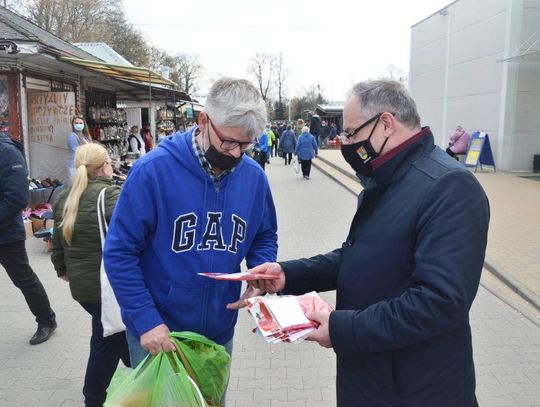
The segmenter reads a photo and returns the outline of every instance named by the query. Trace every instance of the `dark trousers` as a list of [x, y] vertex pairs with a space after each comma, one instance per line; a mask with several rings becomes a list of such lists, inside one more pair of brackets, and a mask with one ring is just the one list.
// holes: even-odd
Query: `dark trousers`
[[276, 139], [273, 145], [272, 144], [273, 156], [278, 156], [278, 147], [279, 139]]
[[268, 159], [268, 153], [264, 152], [261, 151], [259, 156], [258, 161], [259, 165], [263, 168], [263, 170], [265, 169], [265, 165]]
[[25, 241], [18, 242], [0, 245], [0, 263], [6, 270], [8, 275], [16, 287], [20, 289], [27, 303], [39, 326], [55, 326], [55, 314], [51, 308], [49, 300], [45, 290], [41, 282], [30, 266], [25, 246]]
[[292, 153], [283, 153], [283, 157], [285, 161], [285, 165], [290, 164], [292, 159]]
[[92, 333], [90, 343], [90, 354], [88, 360], [83, 390], [86, 407], [101, 407], [105, 401], [106, 397], [106, 390], [110, 383], [118, 364], [119, 360], [122, 360], [126, 366], [130, 366], [128, 345], [126, 339], [125, 332], [118, 333], [107, 337], [103, 337], [103, 328], [101, 322], [101, 303], [85, 303], [81, 302], [80, 305], [92, 316]]
[[309, 176], [310, 174], [312, 162], [312, 160], [301, 160], [301, 164], [302, 172], [303, 176]]

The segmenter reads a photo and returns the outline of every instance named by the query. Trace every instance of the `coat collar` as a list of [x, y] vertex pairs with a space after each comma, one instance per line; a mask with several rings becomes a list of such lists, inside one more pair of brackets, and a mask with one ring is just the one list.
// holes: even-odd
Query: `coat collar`
[[377, 185], [389, 183], [397, 179], [409, 168], [409, 164], [424, 152], [433, 150], [434, 144], [434, 139], [429, 127], [424, 127], [421, 131], [403, 143], [382, 156], [373, 161], [373, 172], [372, 177]]

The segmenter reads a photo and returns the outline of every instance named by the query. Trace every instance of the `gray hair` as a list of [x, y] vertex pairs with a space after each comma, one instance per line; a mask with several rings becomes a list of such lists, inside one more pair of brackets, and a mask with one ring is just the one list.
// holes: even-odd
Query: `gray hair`
[[265, 103], [259, 92], [252, 83], [247, 80], [225, 77], [216, 81], [209, 90], [204, 110], [216, 124], [228, 127], [242, 127], [246, 132], [249, 137], [254, 138], [263, 132], [267, 119], [267, 112]]
[[304, 126], [301, 130], [302, 133], [309, 133], [310, 130], [308, 126]]
[[360, 113], [368, 119], [382, 112], [389, 112], [394, 114], [398, 121], [406, 125], [411, 129], [420, 126], [420, 118], [417, 111], [416, 104], [407, 90], [401, 83], [393, 80], [383, 79], [378, 80], [370, 80], [357, 83], [349, 92], [349, 96], [356, 97], [360, 104]]

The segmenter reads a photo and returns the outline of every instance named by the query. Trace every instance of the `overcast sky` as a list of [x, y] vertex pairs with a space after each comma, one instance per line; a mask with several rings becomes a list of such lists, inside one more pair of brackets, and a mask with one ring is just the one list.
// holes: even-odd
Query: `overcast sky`
[[287, 81], [287, 96], [294, 97], [305, 87], [320, 84], [324, 96], [333, 101], [344, 100], [346, 91], [356, 82], [367, 78], [380, 76], [393, 64], [408, 74], [410, 45], [410, 27], [449, 4], [452, 0], [374, 0], [370, 1], [338, 0], [323, 1], [317, 0], [199, 0], [195, 1], [169, 0], [123, 0], [129, 21], [142, 31], [150, 42], [170, 53], [185, 52], [198, 54], [207, 71], [206, 78], [210, 79], [225, 75], [250, 78], [247, 73], [248, 61], [256, 52], [283, 53], [285, 64], [290, 72]]

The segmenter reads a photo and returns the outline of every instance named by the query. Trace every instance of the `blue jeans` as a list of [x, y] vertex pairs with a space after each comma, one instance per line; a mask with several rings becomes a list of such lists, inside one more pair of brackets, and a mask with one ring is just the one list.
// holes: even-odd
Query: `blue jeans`
[[86, 407], [102, 407], [106, 397], [106, 390], [117, 367], [119, 360], [122, 360], [126, 366], [129, 366], [129, 356], [125, 333], [121, 332], [107, 337], [103, 337], [103, 329], [101, 321], [101, 303], [90, 303], [80, 302], [80, 305], [92, 316], [92, 333], [90, 343], [90, 353], [87, 365], [83, 390]]
[[[142, 361], [149, 353], [141, 347], [139, 340], [128, 330], [126, 330], [126, 337], [128, 345], [131, 364], [133, 368], [137, 367]], [[233, 344], [233, 339], [223, 345], [228, 353], [232, 358]], [[220, 405], [225, 405], [227, 391], [226, 389], [220, 401]]]

